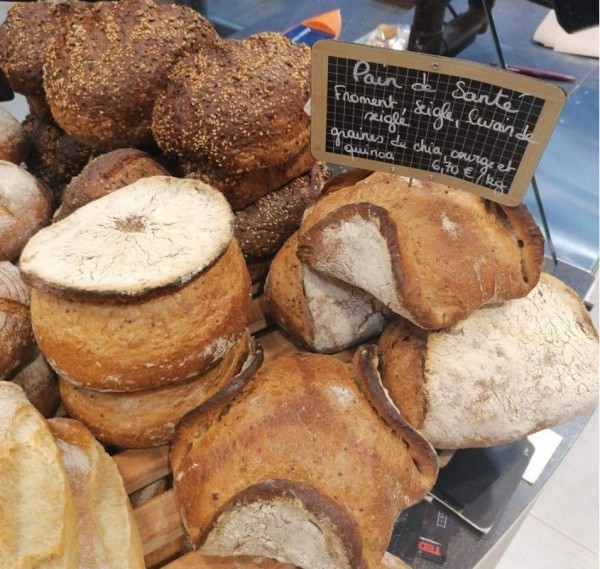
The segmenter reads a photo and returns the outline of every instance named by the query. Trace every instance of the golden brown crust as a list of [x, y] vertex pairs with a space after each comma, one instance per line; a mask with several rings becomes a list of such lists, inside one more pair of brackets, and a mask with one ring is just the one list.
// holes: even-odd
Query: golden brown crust
[[57, 409], [60, 403], [60, 396], [58, 382], [55, 373], [46, 361], [42, 354], [38, 353], [37, 357], [31, 362], [20, 370], [10, 378], [12, 382], [20, 386], [25, 393], [28, 399], [39, 412], [46, 418], [53, 416]]
[[172, 70], [168, 87], [158, 98], [154, 109], [152, 129], [159, 146], [165, 151], [193, 161], [207, 162], [230, 173], [249, 172], [280, 164], [297, 154], [307, 145], [309, 138], [309, 118], [303, 109], [309, 97], [310, 52], [306, 46], [295, 44], [280, 34], [264, 33], [241, 40], [226, 40], [214, 50], [199, 52], [180, 61]]
[[22, 126], [16, 118], [6, 109], [0, 107], [0, 160], [5, 160], [19, 165], [24, 159], [27, 153], [28, 146], [26, 137]]
[[306, 146], [302, 151], [283, 162], [268, 167], [239, 174], [230, 174], [219, 168], [214, 167], [207, 163], [201, 164], [195, 162], [183, 161], [179, 164], [186, 177], [200, 179], [213, 186], [224, 194], [234, 210], [240, 210], [254, 203], [259, 199], [309, 171], [315, 162], [310, 151], [310, 147]]
[[82, 142], [96, 148], [109, 149], [140, 146], [152, 142], [150, 123], [153, 104], [157, 95], [166, 85], [170, 68], [181, 56], [217, 42], [216, 33], [210, 24], [196, 12], [186, 7], [168, 4], [156, 4], [148, 0], [123, 0], [119, 2], [102, 2], [93, 4], [88, 10], [78, 12], [73, 15], [65, 32], [53, 45], [46, 58], [44, 69], [44, 84], [47, 100], [57, 123], [68, 133]]
[[72, 179], [64, 192], [61, 205], [54, 215], [54, 220], [59, 221], [80, 207], [92, 201], [145, 177], [168, 175], [167, 171], [154, 161], [149, 155], [142, 151], [134, 149], [119, 149], [97, 157], [89, 162], [78, 176]]
[[103, 443], [129, 448], [146, 448], [170, 443], [177, 424], [182, 417], [191, 410], [200, 405], [224, 388], [241, 369], [248, 356], [250, 345], [250, 338], [247, 331], [223, 359], [199, 374], [184, 381], [153, 389], [126, 393], [97, 392], [76, 386], [63, 379], [60, 380], [60, 390], [63, 403], [69, 415], [81, 421]]
[[40, 348], [61, 377], [89, 388], [104, 391], [134, 391], [164, 385], [190, 377], [220, 359], [228, 352], [244, 331], [250, 303], [251, 286], [244, 259], [234, 239], [219, 260], [193, 280], [179, 289], [150, 298], [122, 302], [107, 300], [71, 300], [36, 290], [32, 293], [32, 321]]

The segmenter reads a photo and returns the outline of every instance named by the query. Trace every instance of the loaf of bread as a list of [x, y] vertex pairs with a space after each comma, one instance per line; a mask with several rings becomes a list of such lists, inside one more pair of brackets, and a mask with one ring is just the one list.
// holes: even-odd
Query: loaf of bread
[[25, 158], [27, 151], [27, 140], [22, 126], [16, 118], [7, 110], [0, 106], [0, 160], [11, 162], [19, 165]]
[[12, 372], [25, 365], [35, 357], [35, 343], [32, 330], [30, 315], [30, 291], [28, 286], [24, 283], [16, 266], [6, 261], [0, 261], [0, 379], [8, 378]]
[[152, 108], [157, 94], [165, 88], [170, 68], [183, 54], [201, 51], [204, 46], [214, 45], [217, 41], [217, 34], [208, 22], [193, 9], [172, 4], [156, 4], [150, 0], [122, 0], [118, 2], [100, 2], [92, 4], [88, 9], [75, 11], [71, 16], [65, 29], [51, 45], [45, 57], [43, 78], [44, 90], [54, 118], [61, 128], [78, 140], [95, 148], [110, 149], [142, 146], [152, 142], [150, 127]]
[[148, 154], [140, 150], [132, 149], [119, 149], [99, 156], [88, 163], [83, 169], [79, 175], [72, 179], [63, 194], [60, 208], [55, 212], [54, 220], [59, 221], [80, 207], [92, 201], [145, 177], [168, 175], [167, 171], [153, 160]]
[[10, 382], [0, 381], [0, 487], [0, 567], [7, 568], [79, 569], [76, 529], [76, 516], [68, 480], [54, 439], [46, 421], [29, 402], [20, 387]]
[[381, 379], [403, 416], [435, 447], [445, 449], [499, 445], [519, 440], [531, 433], [570, 420], [596, 408], [598, 395], [598, 337], [583, 303], [567, 285], [547, 274], [542, 274], [539, 283], [526, 298], [509, 301], [500, 306], [484, 308], [448, 329], [436, 332], [426, 332], [399, 318], [386, 329], [379, 342]]
[[[240, 391], [232, 393], [224, 408], [225, 398], [208, 402], [182, 419], [176, 431], [171, 453], [175, 493], [190, 542], [204, 553], [211, 555], [262, 555], [306, 569], [322, 569], [334, 567], [378, 567], [387, 547], [398, 512], [423, 498], [437, 476], [437, 456], [428, 443], [406, 424], [373, 376], [365, 375], [363, 361], [349, 366], [330, 356], [297, 353], [281, 357], [264, 366]], [[357, 484], [356, 472], [370, 484]]]
[[49, 427], [56, 441], [62, 463], [66, 472], [73, 497], [77, 520], [77, 536], [79, 555], [78, 569], [145, 569], [143, 549], [139, 533], [122, 479], [115, 463], [84, 425], [72, 419], [55, 418], [49, 420]]
[[243, 40], [230, 40], [220, 43], [215, 49], [200, 51], [180, 60], [170, 74], [168, 86], [157, 99], [152, 116], [152, 128], [155, 139], [164, 152], [176, 154], [182, 158], [207, 164], [231, 174], [255, 171], [281, 164], [300, 153], [309, 143], [309, 117], [303, 110], [309, 98], [310, 51], [306, 46], [295, 44], [279, 33], [262, 33]]
[[36, 235], [29, 243], [21, 259], [21, 272], [32, 285], [32, 322], [39, 346], [57, 373], [68, 381], [99, 391], [133, 391], [156, 387], [194, 376], [229, 352], [244, 331], [250, 302], [250, 281], [243, 257], [233, 236], [233, 214], [222, 194], [198, 181], [157, 176], [143, 179], [90, 203]]
[[17, 259], [28, 240], [33, 235], [50, 221], [52, 197], [47, 187], [22, 168], [10, 162], [0, 160], [0, 261], [9, 261]]
[[129, 448], [142, 448], [166, 444], [171, 441], [177, 423], [185, 414], [203, 403], [230, 383], [248, 359], [259, 357], [254, 347], [250, 356], [250, 339], [247, 332], [222, 359], [210, 368], [185, 381], [153, 389], [124, 393], [98, 392], [76, 386], [65, 380], [60, 380], [60, 390], [63, 403], [70, 416], [83, 422], [97, 438], [104, 443]]
[[298, 235], [294, 234], [288, 239], [271, 264], [265, 287], [265, 297], [269, 313], [283, 329], [288, 331], [295, 339], [312, 350], [321, 353], [335, 353], [380, 334], [386, 322], [386, 311], [384, 306], [371, 295], [331, 277], [323, 277], [300, 262], [296, 255]]
[[438, 329], [450, 326], [481, 306], [527, 295], [538, 281], [544, 254], [543, 236], [524, 204], [514, 208], [501, 206], [469, 193], [433, 183], [414, 181], [382, 173], [375, 173], [350, 187], [340, 189], [324, 197], [307, 212], [300, 229], [298, 255], [302, 261], [316, 271], [329, 275], [368, 292], [396, 313], [425, 329]]

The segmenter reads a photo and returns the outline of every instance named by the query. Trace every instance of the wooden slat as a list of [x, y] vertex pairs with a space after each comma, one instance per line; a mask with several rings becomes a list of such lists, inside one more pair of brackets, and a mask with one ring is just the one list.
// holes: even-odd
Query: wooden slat
[[124, 451], [113, 456], [124, 482], [127, 493], [130, 494], [166, 476], [170, 473], [169, 455], [169, 445], [164, 445], [159, 447], [147, 449], [135, 449]]

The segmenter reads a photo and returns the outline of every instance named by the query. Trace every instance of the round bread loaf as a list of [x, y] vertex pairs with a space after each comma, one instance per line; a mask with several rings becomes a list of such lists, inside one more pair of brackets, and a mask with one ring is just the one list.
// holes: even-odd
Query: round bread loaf
[[188, 161], [180, 161], [180, 167], [185, 177], [203, 180], [221, 191], [226, 197], [234, 210], [240, 210], [253, 203], [274, 190], [286, 184], [292, 180], [308, 172], [315, 163], [308, 145], [298, 154], [279, 164], [265, 168], [237, 174], [229, 174], [217, 167]]
[[54, 437], [71, 488], [77, 520], [77, 536], [79, 555], [79, 569], [145, 569], [144, 554], [141, 539], [122, 479], [115, 463], [84, 425], [75, 420], [55, 417], [47, 422]]
[[52, 191], [54, 198], [54, 203], [58, 205], [63, 190], [73, 177], [80, 173], [93, 154], [93, 149], [80, 143], [68, 135], [52, 122], [46, 119], [42, 119], [30, 114], [23, 123], [23, 127], [30, 149], [26, 159], [27, 168], [32, 174], [45, 183]]
[[156, 4], [149, 0], [122, 0], [118, 2], [100, 2], [73, 14], [65, 31], [53, 44], [46, 58], [44, 69], [44, 90], [55, 120], [65, 131], [78, 140], [95, 148], [108, 149], [142, 146], [153, 141], [150, 127], [152, 108], [156, 96], [166, 86], [169, 69], [183, 54], [199, 51], [218, 42], [216, 32], [204, 18], [190, 8], [171, 4]]
[[331, 169], [322, 162], [318, 162], [312, 168], [310, 172], [291, 181], [277, 190], [268, 194], [253, 204], [235, 213], [235, 236], [246, 258], [251, 258], [272, 256], [279, 250], [290, 235], [299, 228], [305, 210], [317, 200], [325, 183], [331, 174]]
[[[406, 423], [388, 400], [381, 386], [362, 374], [362, 365], [347, 365], [332, 357], [297, 353], [281, 357], [262, 367], [240, 392], [232, 392], [229, 398], [214, 398], [186, 416], [178, 425], [171, 453], [175, 494], [189, 538], [194, 547], [209, 555], [266, 555], [306, 569], [321, 569], [333, 567], [378, 567], [386, 549], [399, 511], [422, 499], [433, 483], [437, 474], [437, 457], [430, 445]], [[369, 485], [356, 485], [358, 470]], [[226, 402], [227, 414], [221, 411]]]
[[78, 176], [72, 179], [64, 192], [60, 208], [55, 212], [54, 220], [59, 221], [80, 207], [92, 201], [143, 178], [152, 176], [167, 175], [167, 171], [154, 161], [149, 155], [142, 151], [134, 149], [119, 149], [100, 156], [90, 161]]
[[34, 341], [30, 317], [30, 289], [22, 280], [18, 268], [9, 262], [0, 261], [0, 379], [4, 379], [10, 376], [11, 372], [27, 364], [35, 356]]
[[310, 95], [310, 51], [306, 46], [295, 44], [280, 34], [264, 33], [241, 40], [223, 41], [215, 50], [197, 52], [181, 60], [173, 69], [168, 86], [157, 99], [153, 112], [152, 127], [156, 141], [164, 151], [194, 161], [199, 161], [234, 174], [258, 170], [282, 164], [305, 148], [309, 140], [309, 117], [303, 110]]
[[140, 448], [151, 447], [170, 443], [177, 423], [185, 414], [203, 403], [226, 386], [241, 369], [248, 356], [250, 348], [250, 337], [247, 331], [223, 358], [213, 366], [184, 381], [158, 388], [128, 393], [120, 393], [98, 392], [76, 386], [63, 379], [60, 380], [60, 390], [63, 403], [69, 414], [84, 423], [101, 442], [128, 448]]
[[80, 569], [77, 544], [76, 515], [69, 483], [54, 439], [47, 423], [29, 401], [20, 387], [10, 382], [0, 381], [0, 476], [0, 500], [2, 515], [0, 527], [0, 558], [3, 568], [44, 567], [59, 569]]
[[36, 358], [17, 373], [11, 377], [11, 381], [21, 387], [24, 391], [28, 399], [41, 414], [47, 418], [53, 416], [57, 409], [60, 403], [59, 385], [56, 375], [40, 352]]
[[51, 194], [45, 185], [22, 168], [10, 162], [0, 160], [0, 260], [13, 260], [18, 258], [23, 248], [31, 237], [49, 222], [51, 214]]
[[21, 260], [21, 271], [35, 288], [32, 295], [32, 322], [40, 348], [59, 375], [71, 382], [102, 391], [132, 391], [159, 386], [192, 376], [224, 356], [244, 331], [250, 300], [250, 281], [243, 257], [233, 236], [233, 215], [223, 195], [200, 182], [159, 176], [143, 179], [84, 206], [63, 220], [47, 228], [28, 243]]
[[494, 446], [521, 440], [530, 433], [568, 421], [593, 410], [598, 403], [598, 335], [582, 302], [568, 286], [550, 275], [542, 274], [538, 285], [524, 298], [509, 301], [499, 306], [481, 309], [448, 329], [435, 332], [426, 332], [401, 319], [395, 321], [386, 329], [379, 342], [381, 379], [403, 416], [437, 448], [445, 449]]
[[8, 110], [0, 107], [0, 160], [8, 161], [17, 164], [23, 162], [27, 152], [27, 140], [22, 126], [19, 122]]

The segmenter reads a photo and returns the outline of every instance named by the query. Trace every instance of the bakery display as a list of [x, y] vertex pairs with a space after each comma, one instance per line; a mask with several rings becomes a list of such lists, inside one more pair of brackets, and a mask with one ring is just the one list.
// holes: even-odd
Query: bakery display
[[56, 443], [72, 494], [77, 521], [76, 528], [79, 556], [78, 569], [92, 568], [121, 569], [145, 569], [143, 549], [140, 537], [129, 501], [121, 477], [113, 460], [82, 424], [72, 419], [57, 418], [49, 420], [48, 424]]
[[[225, 413], [216, 413], [210, 400], [185, 417], [177, 429], [171, 453], [175, 491], [188, 537], [194, 546], [211, 555], [262, 555], [305, 568], [377, 566], [384, 555], [398, 511], [421, 499], [432, 485], [437, 472], [437, 456], [427, 442], [405, 422], [380, 387], [362, 375], [362, 365], [349, 366], [331, 357], [297, 353], [276, 359], [263, 366], [241, 391], [232, 394]], [[369, 482], [368, 487], [356, 484], [356, 470]]]
[[55, 212], [54, 220], [59, 221], [80, 207], [92, 201], [145, 177], [168, 175], [167, 171], [143, 151], [134, 149], [119, 149], [99, 156], [91, 160], [83, 169], [79, 175], [72, 179], [64, 191], [59, 209]]
[[30, 403], [20, 387], [10, 382], [0, 381], [0, 500], [2, 519], [0, 526], [0, 566], [8, 568], [37, 566], [55, 569], [79, 569], [76, 524], [76, 513], [67, 477], [54, 439], [46, 421]]
[[20, 164], [24, 160], [28, 150], [27, 141], [22, 125], [19, 122], [8, 110], [0, 107], [0, 160]]
[[598, 395], [598, 335], [582, 302], [570, 288], [556, 278], [544, 273], [538, 284], [527, 297], [477, 311], [466, 319], [445, 330], [427, 333], [404, 320], [398, 320], [386, 328], [379, 342], [381, 380], [405, 418], [437, 448], [463, 448], [499, 445], [523, 439], [529, 434], [567, 421], [590, 412], [596, 407]]
[[16, 260], [29, 239], [33, 235], [49, 222], [51, 214], [51, 195], [47, 187], [24, 169], [10, 162], [0, 160], [0, 261], [7, 261]]
[[544, 254], [542, 234], [524, 204], [514, 208], [501, 206], [469, 193], [442, 185], [421, 181], [412, 182], [394, 175], [375, 173], [352, 186], [340, 189], [324, 197], [305, 216], [299, 234], [298, 257], [311, 268], [369, 292], [394, 312], [423, 328], [436, 329], [450, 326], [481, 306], [523, 296], [536, 285], [540, 273]]
[[62, 129], [81, 142], [92, 147], [107, 150], [123, 147], [145, 146], [153, 141], [150, 126], [152, 109], [157, 95], [165, 88], [170, 69], [184, 54], [200, 52], [206, 47], [215, 45], [218, 39], [216, 33], [208, 21], [190, 8], [171, 4], [156, 4], [148, 0], [122, 0], [118, 2], [98, 2], [83, 10], [77, 10], [71, 16], [65, 29], [50, 46], [44, 61], [43, 85], [53, 117]]

